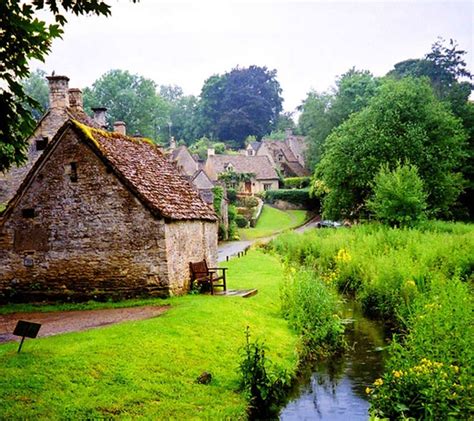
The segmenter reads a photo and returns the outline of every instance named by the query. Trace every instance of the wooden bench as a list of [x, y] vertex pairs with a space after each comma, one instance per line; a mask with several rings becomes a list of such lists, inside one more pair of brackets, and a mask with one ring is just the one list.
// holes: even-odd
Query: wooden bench
[[[204, 260], [196, 263], [190, 262], [191, 284], [192, 286], [195, 281], [199, 286], [206, 284], [210, 286], [212, 296], [214, 293], [214, 287], [223, 287], [224, 291], [226, 291], [226, 272], [227, 268], [209, 268], [205, 259]], [[218, 271], [222, 272], [220, 276]], [[222, 281], [221, 283], [217, 283], [218, 281]]]

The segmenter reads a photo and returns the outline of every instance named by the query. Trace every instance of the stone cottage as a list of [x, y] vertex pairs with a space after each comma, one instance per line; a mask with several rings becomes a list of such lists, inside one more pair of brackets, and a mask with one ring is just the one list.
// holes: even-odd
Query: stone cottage
[[30, 170], [36, 161], [41, 155], [47, 146], [67, 119], [71, 118], [92, 127], [100, 128], [104, 128], [106, 123], [105, 118], [105, 113], [106, 109], [102, 108], [94, 109], [94, 119], [91, 119], [83, 110], [82, 92], [78, 89], [68, 89], [69, 78], [65, 76], [47, 76], [49, 87], [49, 108], [38, 123], [35, 129], [31, 135], [27, 140], [28, 145], [27, 162], [23, 165], [19, 167], [14, 167], [6, 173], [0, 173], [0, 205], [5, 204], [11, 199]]
[[127, 297], [141, 295], [154, 295], [163, 296], [185, 292], [189, 287], [189, 262], [206, 258], [212, 267], [217, 263], [217, 216], [159, 149], [148, 140], [133, 138], [84, 125], [73, 119], [68, 119], [48, 143], [40, 156], [35, 162], [0, 218], [0, 299], [24, 301], [43, 298], [82, 299], [93, 297]]
[[173, 147], [173, 143], [172, 141], [169, 156], [171, 161], [175, 163], [181, 173], [187, 176], [188, 178], [198, 191], [201, 197], [206, 203], [211, 204], [213, 203], [213, 196], [212, 189], [214, 188], [214, 184], [204, 171], [199, 162], [195, 160], [195, 159], [186, 146]]
[[263, 138], [261, 142], [253, 142], [248, 145], [243, 154], [249, 156], [267, 156], [270, 160], [275, 168], [279, 170], [284, 177], [296, 177], [309, 176], [310, 172], [305, 166], [305, 157], [306, 149], [305, 138], [302, 136], [294, 136], [290, 128], [286, 132], [286, 136], [284, 141]]
[[211, 153], [208, 157], [205, 166], [205, 170], [210, 179], [214, 181], [218, 180], [219, 175], [227, 171], [233, 171], [239, 174], [254, 174], [251, 180], [247, 181], [236, 187], [241, 193], [253, 194], [269, 190], [274, 190], [279, 188], [279, 177], [270, 160], [267, 156], [226, 155], [214, 155]]

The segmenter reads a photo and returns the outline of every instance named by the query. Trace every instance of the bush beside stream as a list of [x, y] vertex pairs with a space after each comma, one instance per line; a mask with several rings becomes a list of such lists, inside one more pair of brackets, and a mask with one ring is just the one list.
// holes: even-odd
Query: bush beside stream
[[[280, 236], [271, 245], [291, 266], [298, 268], [297, 277], [300, 287], [312, 295], [308, 300], [321, 296], [320, 285], [324, 284], [329, 295], [332, 288], [354, 296], [362, 305], [366, 314], [383, 320], [398, 332], [389, 350], [389, 358], [384, 376], [366, 389], [372, 401], [372, 413], [378, 416], [394, 418], [410, 417], [431, 419], [466, 418], [473, 415], [472, 369], [474, 357], [472, 349], [474, 334], [472, 291], [474, 260], [474, 229], [473, 225], [430, 222], [416, 229], [394, 229], [372, 224], [347, 229], [314, 231], [299, 235], [293, 233]], [[315, 292], [307, 289], [309, 270]], [[323, 329], [320, 340], [331, 342], [331, 336], [326, 336]], [[332, 310], [327, 309], [326, 314], [336, 313], [334, 304]], [[327, 306], [323, 299], [322, 310]]]

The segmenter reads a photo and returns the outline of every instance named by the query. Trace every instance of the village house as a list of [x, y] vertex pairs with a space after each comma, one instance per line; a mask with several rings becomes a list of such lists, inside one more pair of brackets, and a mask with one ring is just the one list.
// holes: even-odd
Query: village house
[[217, 258], [217, 217], [211, 207], [204, 203], [186, 177], [181, 175], [161, 150], [150, 141], [126, 136], [123, 122], [116, 125], [117, 132], [112, 133], [83, 124], [69, 116], [63, 123], [36, 159], [0, 217], [0, 300], [69, 299], [77, 300], [89, 298], [128, 297], [142, 295], [166, 296], [186, 292], [190, 286], [189, 263], [207, 259], [209, 266], [215, 266]]
[[275, 168], [281, 173], [283, 177], [298, 177], [309, 176], [310, 172], [305, 166], [305, 156], [306, 150], [305, 137], [293, 135], [291, 129], [286, 129], [286, 136], [284, 141], [268, 139], [263, 139], [259, 142], [253, 142], [248, 145], [243, 154], [249, 156], [267, 156], [270, 160]]
[[27, 139], [28, 149], [27, 156], [28, 158], [26, 163], [19, 167], [14, 167], [6, 173], [0, 173], [0, 205], [5, 204], [11, 199], [30, 170], [64, 122], [70, 118], [96, 128], [106, 128], [106, 123], [105, 108], [94, 108], [94, 119], [92, 119], [84, 112], [82, 104], [82, 92], [78, 89], [68, 89], [69, 78], [65, 76], [47, 76], [49, 86], [49, 108], [37, 125], [31, 136]]
[[213, 196], [212, 189], [214, 188], [214, 184], [210, 178], [207, 175], [202, 167], [189, 151], [187, 147], [183, 145], [176, 148], [176, 144], [173, 138], [170, 143], [170, 147], [169, 156], [171, 161], [175, 163], [181, 173], [188, 177], [188, 178], [198, 191], [201, 197], [206, 203], [211, 204], [213, 203]]
[[252, 174], [251, 178], [234, 187], [241, 193], [253, 194], [269, 190], [274, 190], [279, 188], [279, 177], [270, 160], [267, 156], [226, 155], [215, 155], [211, 149], [205, 165], [205, 170], [210, 179], [214, 181], [219, 180], [219, 175], [228, 172], [234, 172], [238, 174]]

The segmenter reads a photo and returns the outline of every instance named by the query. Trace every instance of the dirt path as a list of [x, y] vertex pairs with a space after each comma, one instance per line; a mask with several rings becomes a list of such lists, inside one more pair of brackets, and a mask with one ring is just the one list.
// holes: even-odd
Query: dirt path
[[136, 307], [96, 310], [70, 311], [46, 312], [22, 313], [16, 313], [0, 315], [0, 343], [20, 339], [12, 334], [18, 320], [24, 320], [43, 324], [37, 337], [45, 337], [73, 331], [80, 331], [126, 321], [147, 319], [158, 316], [165, 312], [170, 307], [166, 306], [145, 306], [141, 307]]

